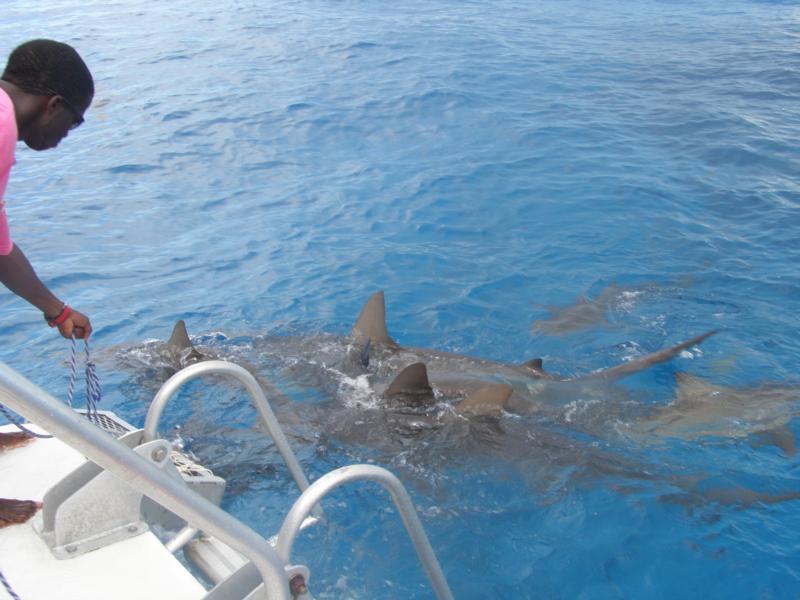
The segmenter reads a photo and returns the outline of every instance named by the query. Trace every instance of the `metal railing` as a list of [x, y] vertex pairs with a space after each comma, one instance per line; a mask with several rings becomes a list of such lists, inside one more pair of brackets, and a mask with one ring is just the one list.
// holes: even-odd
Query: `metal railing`
[[184, 384], [203, 375], [215, 374], [233, 377], [244, 385], [266, 426], [268, 431], [292, 476], [301, 492], [309, 488], [309, 483], [284, 434], [260, 386], [251, 373], [236, 364], [218, 360], [211, 360], [194, 364], [183, 369], [168, 379], [158, 391], [149, 408], [144, 422], [144, 442], [156, 439], [159, 422], [167, 403]]
[[414, 546], [420, 561], [439, 600], [452, 600], [453, 596], [408, 493], [398, 478], [392, 473], [384, 468], [371, 465], [352, 465], [339, 468], [326, 474], [312, 484], [295, 503], [285, 518], [277, 537], [276, 548], [277, 554], [285, 563], [289, 562], [294, 541], [304, 520], [316, 504], [333, 489], [350, 482], [360, 480], [378, 483], [389, 492]]
[[134, 452], [125, 445], [107, 434], [16, 372], [4, 363], [0, 362], [0, 402], [61, 440], [104, 469], [118, 477], [200, 530], [216, 537], [251, 561], [261, 574], [268, 599], [290, 599], [289, 587], [282, 562], [268, 542], [257, 533], [218, 507], [209, 502]]

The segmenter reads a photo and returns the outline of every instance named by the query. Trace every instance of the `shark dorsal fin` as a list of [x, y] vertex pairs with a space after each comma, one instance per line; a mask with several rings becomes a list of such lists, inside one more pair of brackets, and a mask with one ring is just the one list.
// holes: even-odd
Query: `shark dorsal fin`
[[201, 360], [204, 356], [194, 348], [189, 338], [184, 320], [178, 320], [175, 325], [168, 343], [168, 347], [171, 352], [174, 352], [181, 362]]
[[407, 396], [416, 398], [432, 396], [432, 389], [428, 380], [427, 369], [424, 363], [413, 363], [402, 370], [395, 378], [385, 392], [384, 396], [390, 399], [397, 396]]
[[351, 336], [361, 340], [371, 340], [372, 343], [379, 343], [393, 347], [400, 347], [389, 335], [386, 327], [384, 294], [381, 290], [372, 295], [362, 309], [360, 314], [351, 332]]
[[525, 373], [539, 379], [555, 380], [557, 377], [545, 371], [543, 365], [543, 358], [534, 358], [520, 364]]
[[685, 372], [676, 372], [675, 377], [677, 382], [676, 403], [685, 405], [694, 404], [701, 404], [724, 392], [724, 388], [709, 383], [700, 378]]
[[513, 392], [513, 388], [509, 385], [497, 383], [499, 384], [490, 384], [479, 389], [457, 405], [456, 410], [461, 413], [473, 416], [500, 416], [502, 410], [506, 405]]
[[540, 377], [547, 377], [548, 375], [545, 371], [543, 365], [543, 358], [535, 358], [527, 361], [521, 364], [522, 367], [532, 372], [536, 375]]
[[167, 344], [172, 348], [179, 351], [193, 347], [189, 338], [185, 323], [182, 319], [176, 322], [170, 338]]

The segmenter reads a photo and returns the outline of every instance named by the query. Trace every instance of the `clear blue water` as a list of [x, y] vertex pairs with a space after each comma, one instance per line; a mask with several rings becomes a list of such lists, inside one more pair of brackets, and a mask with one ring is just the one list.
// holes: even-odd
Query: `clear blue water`
[[[795, 2], [732, 1], [404, 2], [126, 2], [5, 0], [0, 11], [1, 54], [33, 36], [63, 39], [78, 47], [96, 76], [97, 96], [84, 125], [53, 151], [36, 154], [20, 146], [7, 197], [14, 236], [57, 294], [92, 317], [105, 406], [140, 425], [150, 398], [168, 373], [147, 352], [149, 342], [166, 339], [176, 319], [184, 318], [197, 342], [249, 360], [280, 383], [298, 403], [325, 405], [329, 392], [279, 374], [254, 349], [263, 336], [346, 334], [363, 302], [376, 289], [386, 290], [390, 332], [402, 343], [516, 362], [540, 355], [556, 373], [584, 373], [665, 347], [713, 327], [723, 330], [700, 349], [625, 381], [616, 393], [646, 405], [668, 404], [675, 392], [674, 373], [682, 370], [729, 387], [798, 383], [800, 290], [800, 8]], [[800, 500], [734, 505], [690, 495], [675, 475], [776, 495], [800, 490], [799, 459], [746, 438], [720, 437], [638, 444], [610, 429], [591, 436], [558, 423], [504, 417], [504, 439], [455, 445], [436, 437], [389, 451], [325, 436], [323, 421], [292, 441], [312, 477], [333, 467], [366, 460], [391, 467], [408, 485], [457, 598], [800, 598]], [[328, 503], [332, 525], [298, 541], [296, 559], [312, 567], [314, 593], [321, 598], [427, 598], [431, 594], [385, 496], [366, 485], [343, 490]], [[230, 480], [226, 507], [265, 534], [274, 534], [292, 489], [272, 449], [251, 426], [256, 417], [244, 395], [218, 384], [212, 393], [194, 385], [166, 413], [198, 455]], [[0, 293], [0, 358], [60, 398], [64, 396], [68, 348], [23, 301]], [[646, 291], [607, 307], [609, 323], [561, 335], [531, 335], [532, 322], [584, 295], [594, 296], [613, 282]], [[561, 444], [541, 442], [558, 433]]]

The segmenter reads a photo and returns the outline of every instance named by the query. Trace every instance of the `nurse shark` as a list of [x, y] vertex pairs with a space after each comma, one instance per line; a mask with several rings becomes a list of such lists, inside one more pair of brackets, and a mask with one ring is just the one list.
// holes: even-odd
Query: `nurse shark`
[[[386, 324], [385, 298], [382, 291], [373, 294], [365, 304], [349, 335], [343, 339], [329, 336], [299, 340], [272, 338], [263, 345], [265, 352], [278, 359], [291, 356], [292, 368], [307, 380], [311, 369], [318, 367], [312, 376], [320, 380], [339, 380], [328, 384], [340, 387], [343, 380], [355, 381], [366, 376], [370, 393], [391, 407], [401, 405], [417, 407], [432, 404], [443, 398], [454, 400], [456, 411], [464, 414], [498, 416], [503, 410], [522, 415], [563, 409], [563, 405], [574, 393], [584, 393], [586, 389], [603, 390], [613, 381], [672, 359], [684, 351], [695, 346], [717, 332], [712, 330], [681, 343], [610, 368], [592, 372], [576, 377], [564, 377], [545, 371], [542, 360], [537, 358], [518, 364], [511, 364], [437, 350], [402, 346], [389, 335]], [[192, 346], [183, 322], [178, 321], [167, 346], [169, 354], [183, 365], [202, 359], [203, 355]], [[298, 364], [306, 365], [310, 369], [302, 369]]]
[[601, 290], [593, 297], [581, 295], [570, 305], [565, 306], [553, 305], [535, 305], [549, 312], [547, 317], [535, 321], [531, 327], [532, 335], [561, 336], [592, 328], [608, 328], [616, 326], [608, 318], [610, 314], [630, 311], [634, 305], [645, 299], [667, 292], [671, 289], [682, 291], [690, 285], [692, 277], [688, 276], [666, 286], [653, 283], [647, 283], [632, 285], [619, 285], [612, 283]]
[[531, 327], [531, 334], [554, 335], [563, 335], [593, 327], [610, 325], [607, 316], [611, 309], [623, 303], [629, 303], [642, 294], [645, 288], [638, 288], [627, 286], [622, 287], [612, 284], [600, 291], [593, 299], [582, 295], [571, 305], [565, 306], [548, 305], [544, 307], [549, 313], [547, 318], [536, 320]]
[[[518, 364], [511, 364], [435, 350], [400, 346], [389, 334], [386, 326], [384, 293], [376, 292], [365, 304], [349, 336], [356, 343], [369, 349], [370, 359], [375, 358], [384, 372], [395, 373], [411, 364], [421, 363], [426, 366], [427, 374], [434, 387], [446, 395], [464, 395], [471, 399], [468, 405], [470, 410], [478, 412], [497, 412], [498, 405], [511, 412], [527, 414], [546, 410], [554, 403], [560, 406], [566, 396], [563, 392], [552, 393], [560, 388], [577, 389], [587, 386], [603, 387], [608, 383], [670, 360], [715, 334], [716, 330], [709, 331], [684, 342], [607, 369], [599, 370], [575, 377], [564, 377], [545, 371], [542, 359], [537, 358]], [[486, 383], [510, 386], [512, 394], [507, 394], [508, 387], [497, 388], [494, 395], [485, 393]], [[484, 390], [481, 398], [471, 398], [480, 390]], [[501, 403], [496, 397], [501, 394], [506, 396]], [[420, 379], [419, 386], [424, 389], [427, 384]]]
[[[616, 380], [672, 359], [717, 332], [711, 331], [620, 365], [574, 377], [561, 377], [545, 370], [539, 358], [515, 365], [436, 350], [402, 346], [390, 336], [386, 327], [384, 294], [377, 291], [366, 303], [348, 336], [270, 337], [249, 339], [250, 370], [268, 370], [270, 379], [278, 371], [282, 384], [295, 382], [303, 388], [316, 387], [324, 390], [322, 402], [295, 403], [295, 426], [322, 439], [339, 440], [376, 449], [388, 464], [415, 473], [426, 472], [431, 464], [440, 464], [445, 455], [456, 462], [473, 455], [492, 455], [521, 467], [523, 478], [538, 489], [564, 489], [563, 472], [571, 479], [604, 477], [666, 482], [686, 494], [717, 503], [745, 505], [798, 498], [797, 491], [784, 495], [753, 495], [749, 489], [730, 485], [704, 487], [705, 476], [679, 477], [658, 465], [637, 462], [619, 453], [618, 441], [608, 441], [615, 410], [605, 411], [606, 402], [614, 402], [624, 391], [613, 384]], [[702, 429], [691, 429], [692, 412], [688, 411], [679, 423], [687, 427], [681, 431], [669, 408], [653, 409], [639, 405], [627, 432], [662, 438], [700, 435]], [[193, 347], [183, 322], [178, 322], [168, 345], [168, 353], [182, 364], [215, 357], [201, 347], [202, 352]], [[564, 419], [576, 397], [597, 399], [598, 420], [577, 422]], [[740, 437], [745, 434], [734, 428], [716, 427], [716, 434]], [[706, 407], [707, 426], [702, 433], [715, 426], [714, 413]], [[771, 420], [761, 423], [772, 428], [776, 421]]]
[[716, 385], [686, 373], [676, 373], [677, 391], [672, 403], [654, 410], [648, 415], [630, 424], [628, 429], [633, 436], [646, 435], [649, 439], [657, 436], [689, 440], [713, 437], [738, 438], [753, 437], [753, 442], [775, 445], [788, 456], [794, 455], [796, 451], [795, 435], [787, 424], [800, 413], [800, 387], [774, 384], [764, 384], [752, 387], [734, 388]]

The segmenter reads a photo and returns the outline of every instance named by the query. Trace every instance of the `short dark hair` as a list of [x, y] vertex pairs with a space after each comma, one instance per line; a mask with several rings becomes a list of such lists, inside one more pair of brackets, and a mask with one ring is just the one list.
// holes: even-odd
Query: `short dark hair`
[[9, 57], [2, 79], [14, 84], [26, 92], [39, 95], [60, 95], [73, 104], [79, 104], [90, 102], [94, 95], [94, 84], [92, 76], [87, 66], [75, 49], [65, 43], [44, 39], [37, 39], [23, 43], [13, 50]]

